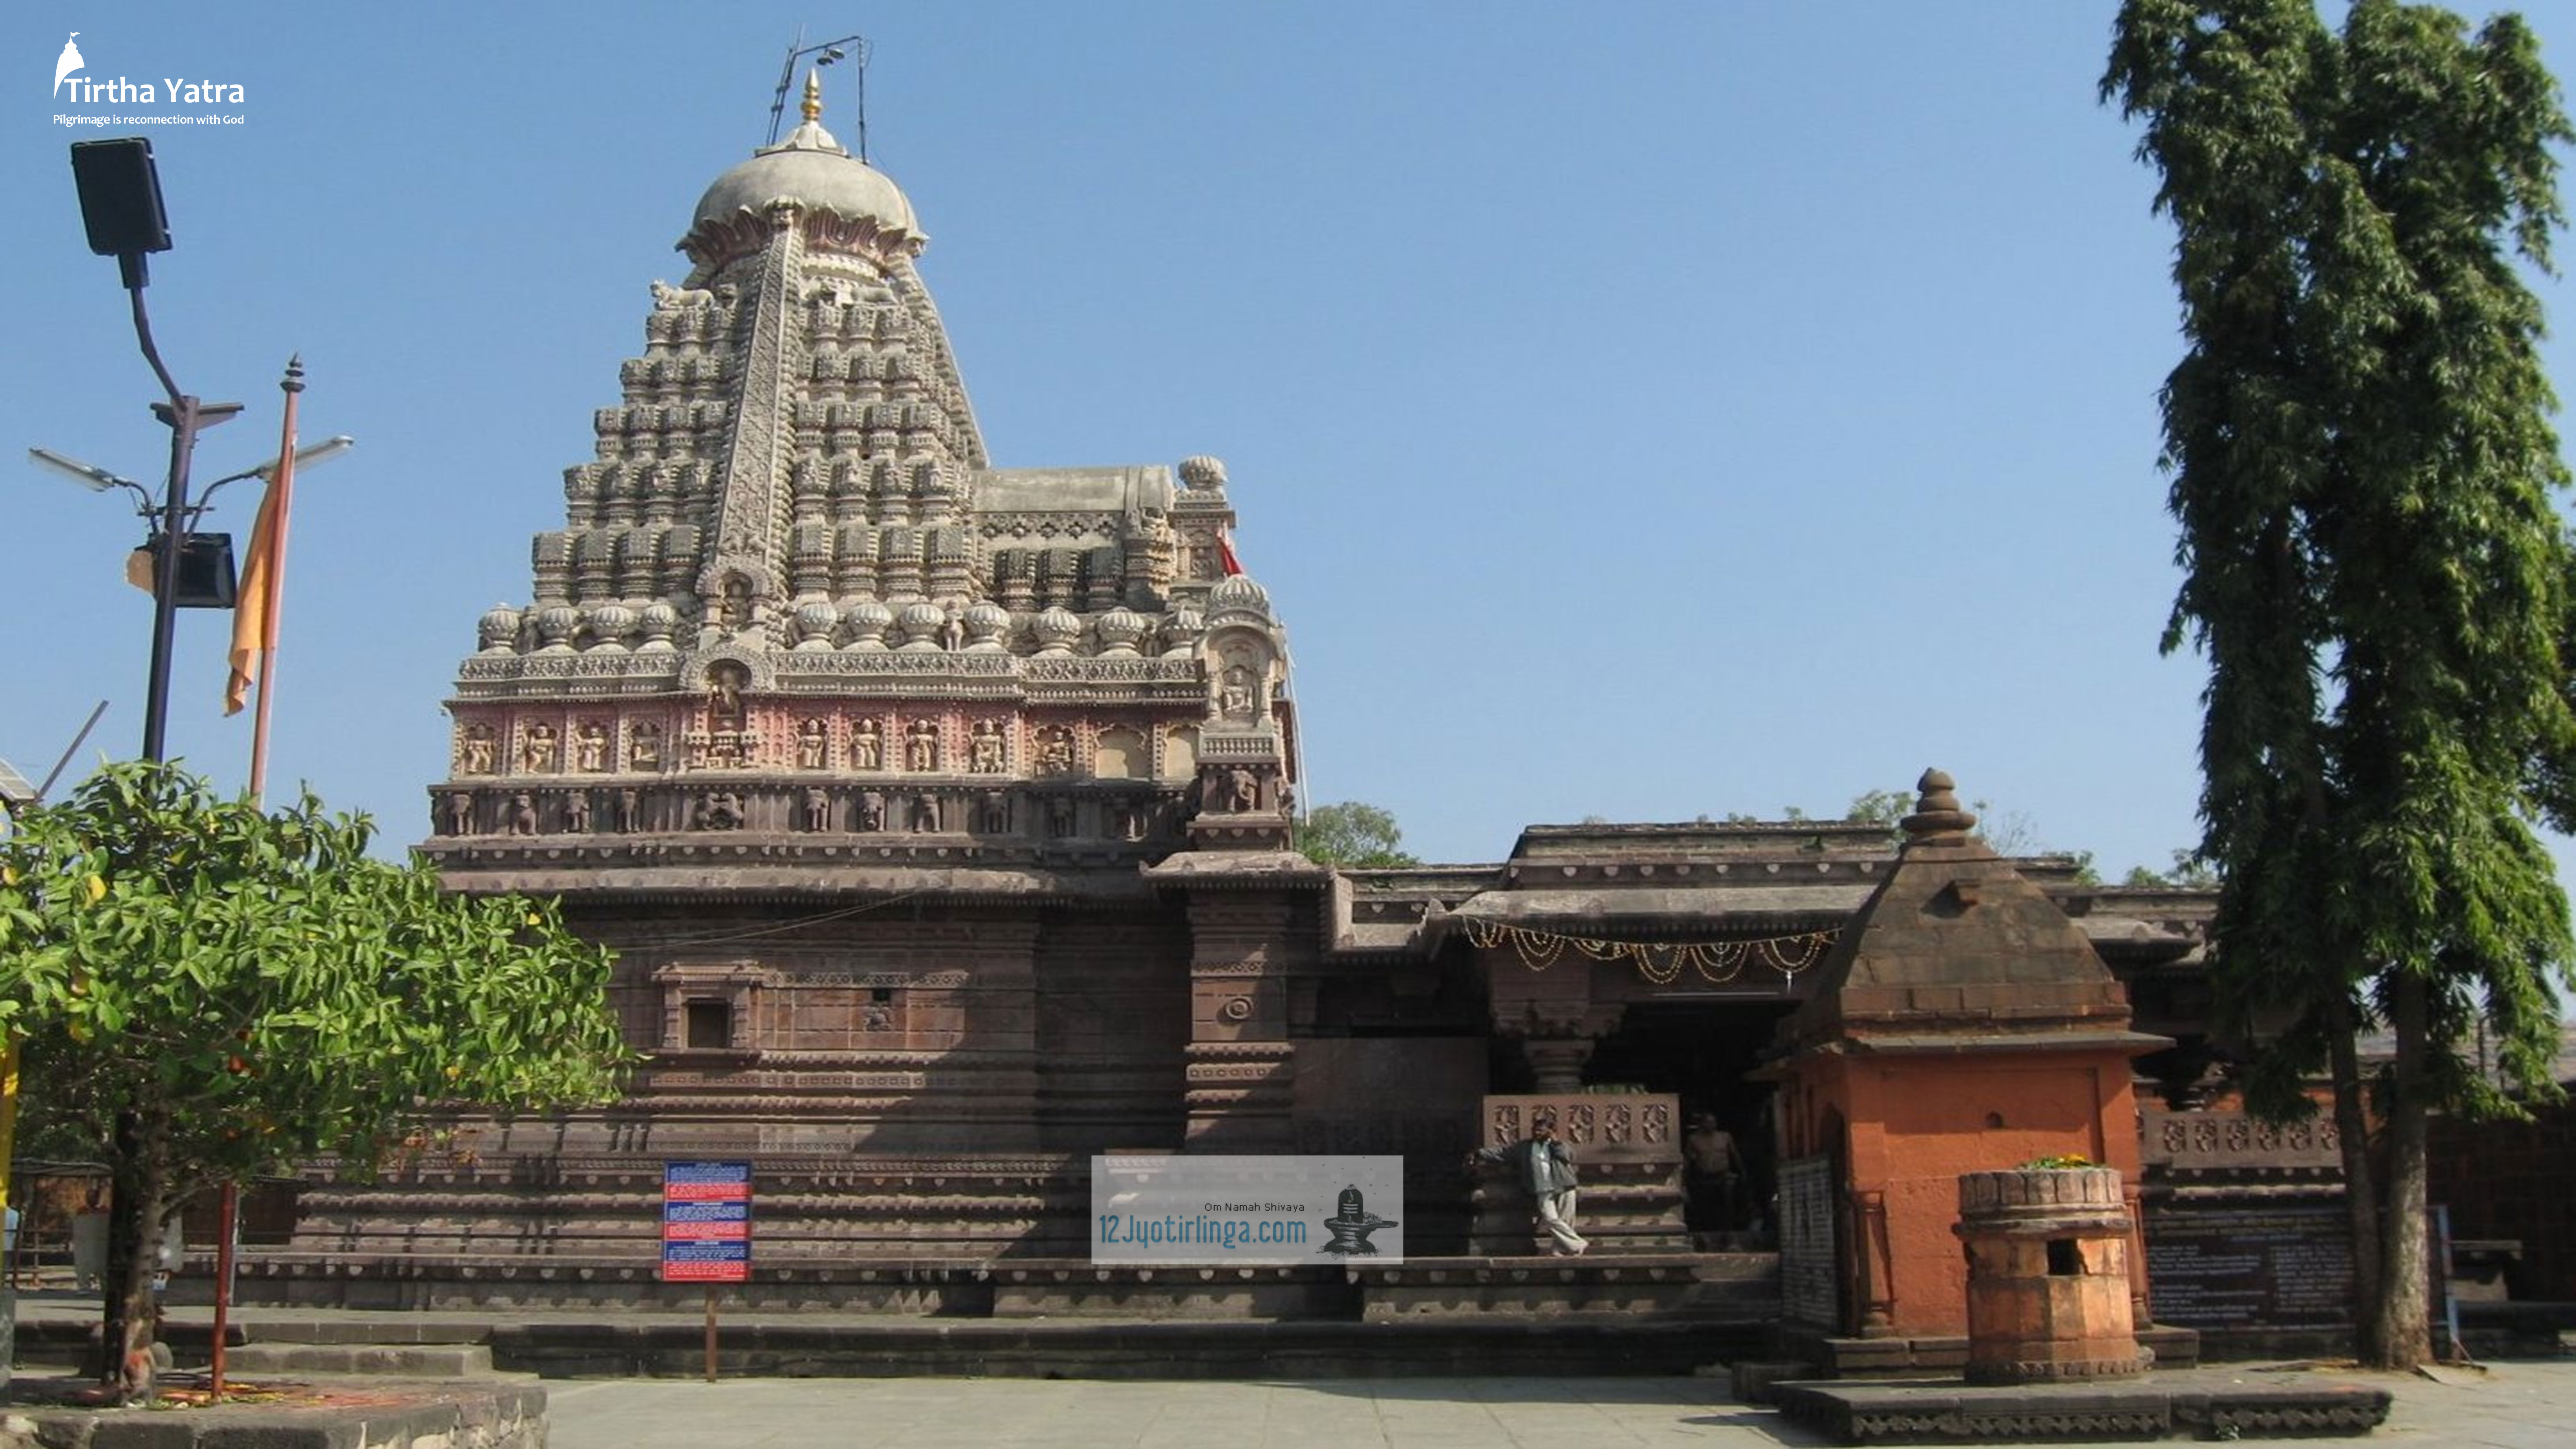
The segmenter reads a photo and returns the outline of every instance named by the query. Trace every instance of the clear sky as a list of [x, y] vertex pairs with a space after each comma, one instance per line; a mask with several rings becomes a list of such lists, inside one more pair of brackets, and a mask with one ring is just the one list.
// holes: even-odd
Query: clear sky
[[[1225, 458], [1242, 518], [1237, 547], [1291, 629], [1311, 800], [1386, 805], [1426, 859], [1499, 860], [1524, 824], [1821, 812], [1939, 764], [2053, 848], [2094, 850], [2108, 877], [2193, 842], [2200, 661], [2156, 652], [2176, 580], [2153, 394], [2178, 354], [2169, 247], [2130, 128], [2095, 101], [2113, 4], [2099, 3], [1191, 3], [345, 5], [24, 3], [0, 24], [18, 79], [0, 116], [0, 255], [9, 261], [0, 524], [12, 634], [0, 687], [0, 753], [40, 777], [100, 698], [111, 708], [83, 756], [138, 746], [150, 605], [120, 574], [142, 527], [126, 508], [16, 462], [34, 444], [156, 481], [167, 449], [111, 261], [87, 254], [66, 154], [70, 142], [140, 132], [154, 140], [177, 249], [153, 260], [155, 330], [183, 388], [251, 407], [205, 440], [199, 478], [245, 469], [276, 451], [280, 368], [303, 353], [305, 436], [349, 432], [362, 444], [297, 490], [273, 770], [416, 841], [446, 759], [443, 702], [483, 609], [528, 600], [530, 535], [562, 524], [561, 470], [592, 456], [591, 410], [608, 405], [700, 190], [760, 142], [788, 43], [866, 31], [870, 155], [906, 190], [933, 241], [922, 262], [998, 466], [1076, 466]], [[245, 775], [250, 719], [220, 716], [227, 615], [182, 614], [172, 750], [229, 785]], [[41, 93], [73, 30], [90, 80], [240, 84], [242, 103], [122, 105]], [[239, 115], [238, 124], [62, 127], [56, 115]], [[2533, 17], [2560, 68], [2576, 63], [2576, 13], [2542, 4]], [[828, 72], [828, 125], [855, 139], [847, 66]], [[254, 492], [240, 485], [208, 522], [247, 535]]]

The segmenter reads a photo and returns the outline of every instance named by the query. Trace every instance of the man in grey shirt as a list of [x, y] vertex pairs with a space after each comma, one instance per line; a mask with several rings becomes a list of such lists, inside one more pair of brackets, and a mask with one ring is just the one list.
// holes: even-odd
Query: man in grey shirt
[[1542, 1115], [1533, 1119], [1529, 1138], [1506, 1146], [1482, 1148], [1471, 1161], [1508, 1164], [1513, 1180], [1530, 1194], [1538, 1223], [1554, 1239], [1554, 1255], [1578, 1255], [1589, 1245], [1573, 1226], [1577, 1210], [1577, 1178], [1572, 1147], [1556, 1138], [1554, 1118]]

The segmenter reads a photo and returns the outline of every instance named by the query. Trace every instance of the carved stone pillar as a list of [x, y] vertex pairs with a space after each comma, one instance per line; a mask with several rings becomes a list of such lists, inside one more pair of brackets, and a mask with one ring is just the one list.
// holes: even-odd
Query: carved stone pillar
[[1283, 1152], [1293, 1148], [1294, 1045], [1287, 1039], [1287, 983], [1290, 943], [1305, 938], [1290, 928], [1299, 903], [1293, 893], [1276, 889], [1193, 891], [1187, 906], [1192, 938], [1191, 981], [1191, 1040], [1186, 1050], [1186, 1141], [1192, 1151]]
[[1539, 1094], [1570, 1094], [1582, 1088], [1584, 1070], [1598, 1043], [1617, 1029], [1626, 1008], [1620, 1003], [1594, 1004], [1587, 1001], [1561, 1001], [1546, 1003], [1526, 1002], [1518, 1016], [1495, 1022], [1495, 1035], [1517, 1043], [1533, 1077], [1532, 1091]]

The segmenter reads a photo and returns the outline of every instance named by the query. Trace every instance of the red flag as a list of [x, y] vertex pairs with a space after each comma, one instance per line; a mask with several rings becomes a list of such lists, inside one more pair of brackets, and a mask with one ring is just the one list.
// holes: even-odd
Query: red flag
[[1241, 575], [1244, 571], [1232, 546], [1227, 531], [1220, 528], [1215, 536], [1223, 574], [1229, 577]]

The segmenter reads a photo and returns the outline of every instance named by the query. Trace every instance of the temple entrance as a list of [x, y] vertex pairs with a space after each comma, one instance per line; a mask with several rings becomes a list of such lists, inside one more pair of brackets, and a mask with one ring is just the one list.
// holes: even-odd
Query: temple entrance
[[1776, 1144], [1771, 1116], [1772, 1084], [1745, 1080], [1769, 1044], [1776, 1024], [1797, 1006], [1796, 1001], [1630, 1002], [1616, 1031], [1598, 1043], [1583, 1073], [1587, 1085], [1622, 1084], [1680, 1096], [1683, 1122], [1685, 1221], [1697, 1244], [1707, 1250], [1752, 1248], [1768, 1242], [1774, 1222]]

